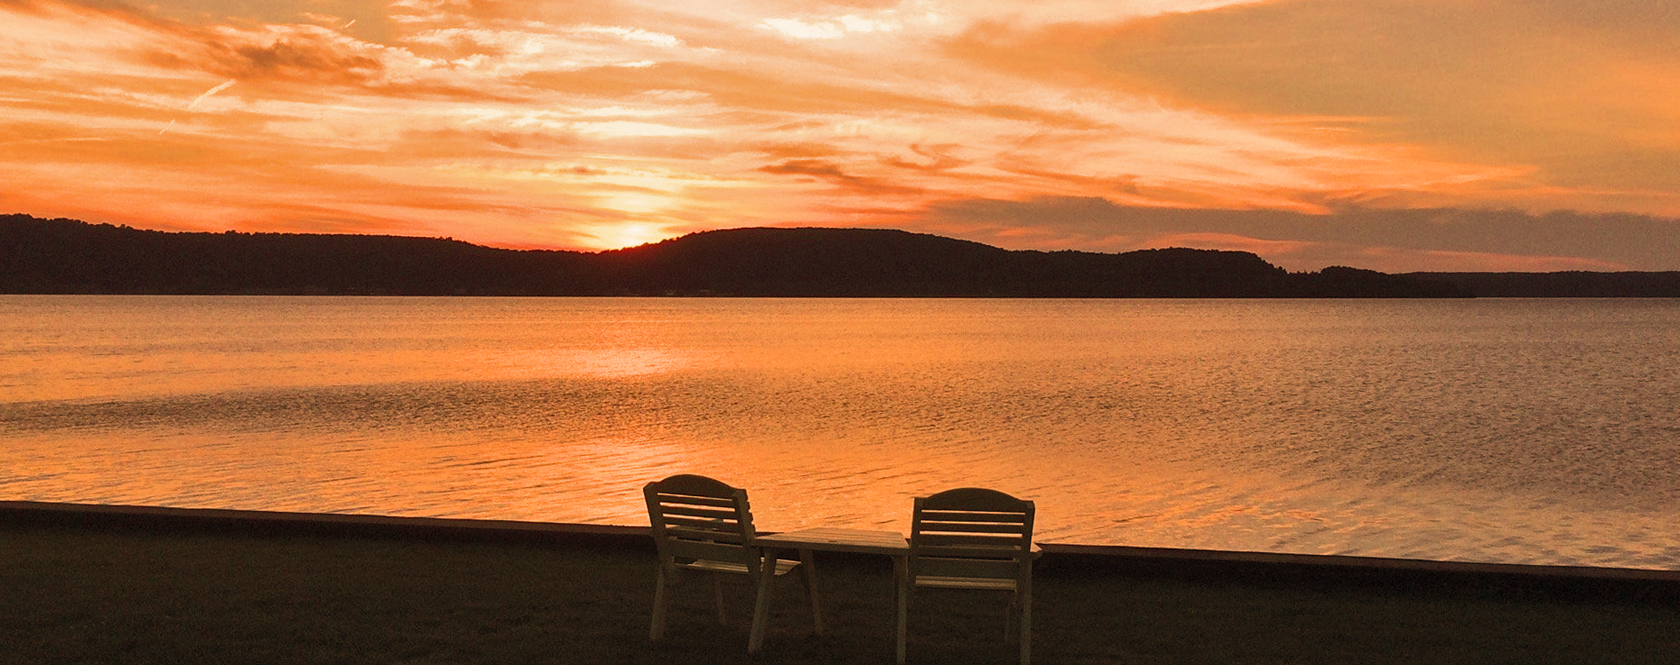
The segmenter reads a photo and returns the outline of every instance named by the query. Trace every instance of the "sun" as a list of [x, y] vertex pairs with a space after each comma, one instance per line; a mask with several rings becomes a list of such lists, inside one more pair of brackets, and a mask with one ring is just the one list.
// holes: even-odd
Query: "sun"
[[602, 226], [593, 230], [592, 234], [596, 240], [596, 245], [601, 249], [615, 249], [638, 246], [665, 240], [676, 236], [659, 224], [644, 222], [628, 222], [620, 224]]

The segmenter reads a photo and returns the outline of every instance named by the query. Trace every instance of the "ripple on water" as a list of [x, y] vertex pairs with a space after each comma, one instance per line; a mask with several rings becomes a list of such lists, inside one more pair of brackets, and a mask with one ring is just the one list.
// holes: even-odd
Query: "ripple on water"
[[78, 318], [9, 316], [0, 326], [36, 359], [0, 365], [0, 492], [10, 499], [645, 524], [640, 484], [678, 471], [705, 473], [749, 489], [763, 529], [838, 524], [907, 529], [911, 498], [954, 486], [992, 486], [1039, 501], [1039, 538], [1046, 541], [1680, 569], [1680, 381], [1680, 305], [1603, 302], [1218, 302], [490, 300], [379, 301], [128, 299]]

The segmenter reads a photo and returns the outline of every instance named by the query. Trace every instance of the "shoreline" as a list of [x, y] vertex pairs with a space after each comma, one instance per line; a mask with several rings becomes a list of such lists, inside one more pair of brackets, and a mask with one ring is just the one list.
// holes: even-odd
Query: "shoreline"
[[[1038, 565], [1039, 575], [1076, 576], [1101, 573], [1190, 580], [1205, 580], [1267, 585], [1344, 587], [1477, 588], [1512, 594], [1662, 602], [1680, 601], [1680, 570], [1441, 561], [1374, 557], [1053, 543], [1040, 543], [1044, 553]], [[0, 525], [31, 525], [173, 532], [241, 533], [268, 537], [315, 536], [572, 545], [654, 551], [648, 527], [498, 520], [313, 513], [0, 500]]]

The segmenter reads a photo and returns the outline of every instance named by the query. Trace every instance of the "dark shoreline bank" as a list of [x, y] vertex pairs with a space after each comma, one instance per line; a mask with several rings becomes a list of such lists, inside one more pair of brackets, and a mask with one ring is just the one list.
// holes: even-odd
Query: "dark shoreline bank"
[[[1392, 558], [1042, 543], [1044, 554], [1037, 569], [1039, 575], [1066, 577], [1095, 574], [1205, 582], [1231, 582], [1251, 585], [1326, 588], [1404, 588], [1412, 590], [1475, 590], [1504, 596], [1643, 603], [1680, 602], [1680, 571], [1644, 569], [1417, 560]], [[647, 527], [492, 520], [381, 516], [13, 501], [0, 501], [0, 525], [56, 526], [164, 533], [235, 533], [268, 537], [307, 536], [404, 539], [444, 542], [522, 543], [581, 546], [653, 552]]]
[[[818, 554], [825, 633], [812, 634], [809, 609], [792, 582], [774, 595], [765, 650], [749, 657], [746, 611], [753, 603], [755, 585], [741, 579], [722, 585], [731, 620], [719, 627], [709, 583], [680, 585], [665, 640], [647, 640], [655, 572], [650, 540], [642, 529], [519, 522], [0, 502], [0, 664], [445, 663], [844, 665], [893, 662], [894, 610], [891, 567], [884, 557]], [[1680, 586], [1674, 572], [1436, 563], [1330, 557], [1049, 545], [1034, 575], [1034, 662], [1045, 664], [1225, 665], [1230, 664], [1346, 665], [1680, 663]], [[1006, 599], [932, 589], [914, 595], [909, 638], [910, 662], [932, 665], [1017, 662], [1017, 651], [1002, 636]]]

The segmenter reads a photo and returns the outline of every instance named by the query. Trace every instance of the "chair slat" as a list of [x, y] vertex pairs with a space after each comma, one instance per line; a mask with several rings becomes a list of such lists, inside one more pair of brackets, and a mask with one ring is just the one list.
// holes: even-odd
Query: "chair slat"
[[934, 556], [930, 557], [918, 557], [914, 570], [917, 579], [927, 575], [978, 578], [1013, 579], [1019, 574], [1020, 564], [1013, 560], [1001, 559], [948, 558]]
[[1020, 550], [1012, 548], [951, 547], [928, 547], [915, 549], [916, 556], [924, 557], [963, 558], [981, 560], [998, 560], [1015, 562], [1022, 560], [1024, 556]]
[[677, 539], [668, 540], [669, 552], [673, 558], [687, 558], [748, 564], [755, 566], [760, 554], [754, 549], [735, 544]]
[[968, 547], [986, 549], [999, 549], [1023, 552], [1028, 548], [1023, 537], [1004, 538], [983, 536], [956, 536], [940, 534], [924, 534], [913, 547], [919, 550], [938, 547]]
[[689, 529], [711, 529], [711, 531], [741, 531], [741, 523], [732, 516], [727, 519], [719, 519], [713, 517], [665, 516], [665, 526], [676, 526], [689, 527]]
[[969, 534], [939, 533], [932, 533], [922, 532], [920, 542], [926, 544], [970, 544], [1023, 549], [1027, 547], [1025, 535]]
[[686, 504], [732, 508], [735, 504], [733, 498], [725, 498], [666, 493], [661, 491], [655, 495], [658, 502], [662, 504]]
[[938, 532], [995, 533], [1020, 535], [1026, 533], [1026, 527], [1023, 523], [959, 522], [923, 520], [920, 524], [920, 528], [923, 533]]
[[1020, 548], [965, 545], [941, 545], [917, 547], [913, 552], [918, 556], [927, 556], [1014, 560], [1022, 560], [1026, 555]]
[[[742, 564], [709, 560], [700, 560], [688, 563], [678, 563], [678, 567], [691, 570], [737, 574], [747, 574], [751, 572], [747, 566]], [[802, 563], [796, 560], [778, 559], [776, 563], [776, 568], [774, 574], [778, 576], [783, 575]]]
[[720, 508], [683, 505], [668, 505], [662, 504], [657, 508], [662, 515], [685, 515], [723, 520], [725, 519], [732, 520], [738, 517], [738, 512], [732, 508], [724, 509]]
[[747, 574], [751, 571], [748, 566], [742, 563], [720, 561], [709, 559], [701, 559], [690, 562], [676, 562], [676, 567], [688, 570], [735, 574]]
[[1022, 523], [1027, 518], [1023, 512], [988, 512], [941, 510], [923, 510], [922, 517], [925, 521], [938, 522], [971, 522]]
[[664, 513], [662, 522], [669, 524], [714, 525], [718, 528], [724, 528], [734, 530], [740, 529], [741, 521], [735, 513], [695, 515], [687, 513]]
[[743, 535], [738, 532], [732, 532], [712, 530], [677, 528], [670, 528], [666, 530], [667, 538], [695, 541], [709, 542], [733, 545], [738, 547], [750, 544], [749, 540]]
[[979, 578], [961, 577], [933, 576], [921, 576], [916, 579], [916, 586], [937, 588], [960, 589], [1015, 591], [1017, 586], [1016, 580], [1012, 579]]

